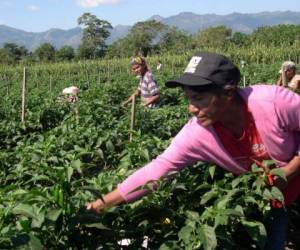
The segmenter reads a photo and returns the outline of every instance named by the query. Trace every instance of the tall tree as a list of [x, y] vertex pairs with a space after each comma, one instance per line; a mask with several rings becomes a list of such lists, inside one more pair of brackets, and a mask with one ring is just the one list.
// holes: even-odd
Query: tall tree
[[209, 47], [220, 48], [224, 47], [229, 40], [230, 40], [232, 32], [232, 30], [223, 25], [221, 26], [211, 27], [206, 29], [199, 32], [196, 38], [196, 42], [199, 47], [204, 47], [202, 46]]
[[56, 53], [56, 56], [59, 61], [63, 61], [67, 60], [69, 61], [73, 59], [74, 59], [75, 55], [75, 52], [73, 47], [69, 46], [63, 46], [63, 47], [59, 49]]
[[11, 58], [15, 63], [18, 62], [28, 55], [28, 50], [23, 46], [18, 46], [17, 44], [13, 43], [5, 43], [3, 47], [3, 48], [6, 52]]
[[235, 32], [232, 36], [230, 40], [233, 44], [239, 47], [245, 46], [250, 44], [250, 40], [249, 35], [239, 32]]
[[152, 51], [161, 40], [161, 39], [168, 30], [168, 26], [154, 20], [150, 20], [152, 21], [139, 22], [137, 23], [132, 27], [128, 36], [128, 40], [131, 44], [133, 49], [135, 50], [135, 54], [141, 54], [146, 57], [148, 53]]
[[174, 27], [171, 27], [168, 32], [163, 36], [159, 45], [162, 51], [165, 51], [177, 53], [183, 52], [190, 49], [193, 49], [193, 40], [191, 36], [180, 30]]
[[43, 62], [47, 62], [54, 61], [55, 57], [55, 49], [53, 45], [49, 43], [42, 43], [34, 52], [34, 54], [37, 60]]
[[15, 63], [15, 61], [11, 53], [10, 53], [6, 50], [4, 48], [0, 48], [0, 64], [10, 65]]
[[266, 26], [257, 28], [250, 36], [253, 43], [262, 44], [268, 46], [272, 45], [276, 46], [280, 46], [284, 45], [289, 46], [294, 44], [295, 43], [299, 44], [300, 42], [300, 25], [293, 25], [289, 24], [287, 25], [279, 24], [281, 25], [271, 26]]
[[79, 25], [83, 25], [84, 27], [83, 29], [82, 42], [79, 48], [79, 56], [86, 58], [94, 58], [99, 57], [104, 55], [106, 47], [105, 41], [110, 35], [109, 29], [113, 29], [111, 25], [108, 21], [99, 19], [94, 15], [90, 13], [85, 13], [77, 19]]

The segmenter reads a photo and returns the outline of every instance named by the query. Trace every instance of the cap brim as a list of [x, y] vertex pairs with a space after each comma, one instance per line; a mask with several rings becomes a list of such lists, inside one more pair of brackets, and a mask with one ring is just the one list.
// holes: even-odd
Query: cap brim
[[181, 86], [202, 86], [214, 83], [210, 80], [205, 79], [198, 75], [190, 74], [187, 73], [180, 76], [180, 77], [174, 80], [167, 81], [165, 84], [166, 87], [173, 88]]

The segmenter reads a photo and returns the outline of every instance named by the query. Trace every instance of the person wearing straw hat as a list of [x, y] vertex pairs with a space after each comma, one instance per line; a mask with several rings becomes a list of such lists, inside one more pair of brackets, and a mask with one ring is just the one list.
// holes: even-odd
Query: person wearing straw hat
[[[276, 161], [276, 167], [280, 167], [286, 177], [287, 181], [273, 176], [271, 182], [283, 191], [286, 206], [294, 202], [300, 192], [300, 96], [288, 89], [273, 85], [254, 85], [244, 88], [239, 88], [240, 71], [229, 59], [222, 55], [206, 52], [199, 52], [194, 55], [189, 62], [183, 74], [178, 79], [165, 82], [167, 87], [181, 87], [189, 101], [188, 110], [193, 116], [173, 139], [171, 143], [165, 151], [155, 159], [132, 174], [118, 185], [116, 189], [103, 197], [87, 204], [87, 209], [99, 213], [104, 209], [125, 202], [133, 201], [146, 194], [149, 190], [139, 189], [147, 183], [158, 180], [162, 177], [191, 165], [198, 161], [214, 163], [237, 176], [249, 171], [253, 163], [263, 165], [264, 160], [272, 160]], [[272, 220], [267, 225], [268, 241], [266, 249], [283, 250], [285, 242], [288, 223], [288, 217], [286, 209], [278, 204], [272, 208]]]
[[280, 76], [277, 82], [277, 85], [286, 87], [287, 86], [294, 90], [299, 89], [300, 87], [300, 75], [298, 74], [296, 74], [296, 65], [294, 62], [290, 61], [285, 61], [282, 65], [280, 70], [279, 71]]
[[122, 102], [121, 106], [124, 106], [131, 102], [134, 96], [141, 96], [141, 100], [142, 106], [149, 107], [147, 108], [152, 108], [157, 107], [159, 103], [160, 95], [159, 89], [153, 75], [151, 71], [150, 71], [145, 59], [140, 56], [136, 56], [138, 57], [133, 58], [131, 62], [131, 66], [132, 72], [140, 78], [139, 86], [129, 98], [123, 102]]
[[64, 96], [66, 101], [70, 103], [74, 103], [79, 100], [78, 99], [79, 88], [75, 86], [69, 86], [71, 87], [67, 87], [63, 89], [62, 93]]

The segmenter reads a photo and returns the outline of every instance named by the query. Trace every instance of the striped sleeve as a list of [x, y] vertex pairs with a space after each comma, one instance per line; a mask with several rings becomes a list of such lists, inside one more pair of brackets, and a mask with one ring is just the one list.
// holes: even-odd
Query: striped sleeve
[[153, 75], [149, 72], [145, 77], [145, 82], [146, 82], [148, 86], [148, 90], [151, 95], [153, 96], [159, 94], [159, 90], [157, 86], [157, 82], [154, 79]]

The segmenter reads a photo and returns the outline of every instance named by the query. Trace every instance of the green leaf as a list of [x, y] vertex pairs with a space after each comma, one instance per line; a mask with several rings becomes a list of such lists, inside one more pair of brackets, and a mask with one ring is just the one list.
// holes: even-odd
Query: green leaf
[[74, 171], [72, 167], [68, 167], [67, 170], [67, 179], [69, 183], [71, 181], [71, 177], [72, 177]]
[[232, 181], [231, 186], [232, 184], [232, 188], [236, 188], [242, 181], [242, 179], [240, 178], [236, 178]]
[[89, 228], [94, 228], [106, 230], [111, 230], [109, 228], [105, 226], [101, 223], [88, 223], [90, 224], [85, 224], [83, 225]]
[[71, 166], [72, 168], [76, 169], [77, 172], [81, 174], [82, 174], [82, 168], [81, 170], [82, 162], [78, 159], [74, 161], [72, 161]]
[[32, 206], [27, 204], [22, 204], [22, 203], [13, 208], [12, 213], [15, 214], [23, 215], [30, 218], [36, 218], [36, 214], [35, 214]]
[[286, 175], [285, 175], [284, 171], [280, 168], [275, 168], [270, 171], [271, 174], [279, 177], [286, 181], [287, 181]]
[[274, 160], [264, 160], [262, 163], [263, 165], [269, 167], [269, 168], [274, 166], [276, 164]]
[[33, 153], [31, 157], [31, 161], [34, 162], [40, 162], [41, 160], [41, 156], [37, 154]]
[[47, 213], [46, 218], [48, 219], [55, 222], [58, 218], [62, 212], [62, 210], [60, 209], [52, 209]]
[[211, 179], [213, 179], [215, 173], [216, 167], [217, 166], [213, 165], [208, 168], [208, 169]]
[[263, 197], [268, 200], [274, 199], [273, 198], [273, 196], [270, 191], [271, 190], [265, 189], [263, 193]]
[[44, 222], [44, 217], [45, 219], [44, 213], [45, 212], [41, 213], [40, 213], [35, 216], [37, 217], [32, 219], [31, 227], [34, 228], [40, 228]]
[[264, 249], [267, 239], [267, 235], [266, 230], [264, 226], [261, 222], [255, 221], [250, 221], [242, 220], [241, 222], [252, 239], [259, 245], [260, 249]]
[[274, 185], [271, 189], [271, 194], [273, 197], [274, 198], [280, 201], [284, 201], [284, 197], [281, 191], [275, 186]]
[[212, 250], [216, 249], [217, 245], [217, 240], [214, 228], [208, 225], [205, 224], [200, 227], [200, 240], [203, 245], [203, 246], [205, 250]]
[[108, 140], [106, 143], [106, 147], [108, 151], [113, 152], [115, 148], [112, 142], [110, 141], [112, 140]]
[[[238, 213], [241, 215], [239, 216], [244, 216], [244, 210], [242, 206], [238, 205], [237, 205], [234, 210]], [[251, 198], [253, 197], [248, 197]]]
[[252, 172], [256, 173], [260, 173], [264, 172], [264, 169], [260, 167], [259, 168], [256, 164], [252, 164], [251, 169]]
[[216, 190], [212, 190], [210, 191], [205, 193], [201, 199], [200, 204], [203, 205], [205, 204], [212, 199], [218, 197], [218, 192]]
[[178, 247], [178, 243], [175, 241], [171, 242], [166, 242], [162, 244], [159, 248], [159, 250], [168, 250], [181, 249]]
[[187, 225], [187, 226], [182, 227], [178, 234], [179, 239], [181, 239], [185, 244], [189, 244], [191, 239], [191, 235], [193, 231], [193, 228]]
[[224, 209], [226, 208], [228, 203], [229, 203], [230, 200], [231, 199], [226, 196], [224, 196], [220, 198], [217, 200], [217, 209]]
[[42, 244], [41, 243], [41, 242], [37, 237], [32, 234], [28, 235], [30, 236], [30, 240], [28, 244], [30, 250], [43, 250], [44, 248]]
[[187, 211], [186, 214], [189, 219], [193, 221], [199, 221], [200, 219], [199, 213], [194, 211]]
[[100, 149], [97, 149], [96, 153], [97, 153], [100, 158], [100, 159], [104, 159], [104, 155], [103, 151], [99, 148]]
[[217, 215], [215, 217], [215, 227], [217, 227], [219, 225], [226, 225], [228, 224], [228, 220], [230, 218], [225, 214], [217, 213]]
[[147, 149], [145, 149], [140, 152], [142, 152], [142, 156], [146, 159], [144, 160], [150, 161], [149, 153]]

